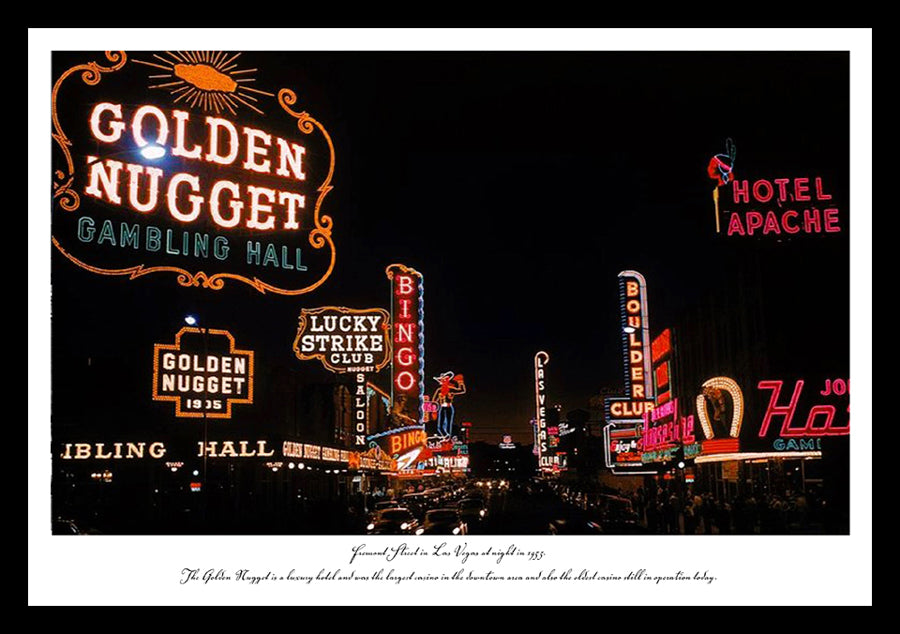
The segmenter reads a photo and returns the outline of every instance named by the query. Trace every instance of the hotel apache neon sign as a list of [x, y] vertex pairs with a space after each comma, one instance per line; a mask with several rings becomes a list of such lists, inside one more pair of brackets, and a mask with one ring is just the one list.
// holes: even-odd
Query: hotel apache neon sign
[[175, 417], [231, 419], [233, 404], [249, 404], [253, 402], [254, 351], [236, 349], [233, 336], [226, 330], [184, 327], [176, 334], [174, 344], [155, 344], [153, 363], [153, 400], [175, 402]]
[[[331, 138], [320, 122], [307, 113], [293, 110], [298, 96], [286, 87], [275, 93], [249, 86], [257, 69], [241, 64], [240, 53], [194, 52], [142, 53], [132, 60], [124, 51], [106, 52], [107, 65], [92, 61], [69, 68], [57, 78], [52, 90], [53, 139], [60, 154], [53, 175], [53, 245], [69, 260], [90, 272], [133, 279], [153, 273], [175, 273], [178, 284], [220, 290], [228, 279], [245, 283], [259, 291], [296, 296], [314, 290], [330, 276], [335, 260], [331, 218], [321, 213], [322, 202], [331, 188], [335, 159]], [[136, 81], [148, 85], [146, 96], [134, 91]], [[291, 130], [280, 135], [272, 129]]]
[[728, 153], [717, 155], [711, 159], [707, 169], [709, 177], [716, 181], [716, 187], [713, 192], [716, 214], [716, 232], [721, 233], [719, 189], [731, 185], [731, 200], [723, 211], [728, 215], [726, 235], [748, 237], [761, 235], [788, 236], [796, 234], [838, 233], [842, 231], [839, 209], [821, 176], [780, 177], [771, 179], [743, 180], [736, 178], [733, 169], [736, 152], [733, 143], [728, 139]]

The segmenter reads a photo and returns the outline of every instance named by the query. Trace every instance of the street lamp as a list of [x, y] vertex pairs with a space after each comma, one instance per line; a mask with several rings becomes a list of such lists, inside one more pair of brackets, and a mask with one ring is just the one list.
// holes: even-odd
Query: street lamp
[[[203, 495], [203, 504], [204, 520], [206, 513], [206, 500], [208, 495], [207, 482], [208, 437], [207, 403], [208, 397], [208, 381], [204, 380], [203, 400], [201, 410], [203, 422], [203, 475], [202, 479]], [[205, 326], [200, 326], [203, 341], [204, 357], [204, 367], [206, 367], [208, 352], [207, 330]], [[196, 326], [198, 322], [197, 318], [192, 315], [187, 315], [184, 319], [185, 323], [190, 326]]]

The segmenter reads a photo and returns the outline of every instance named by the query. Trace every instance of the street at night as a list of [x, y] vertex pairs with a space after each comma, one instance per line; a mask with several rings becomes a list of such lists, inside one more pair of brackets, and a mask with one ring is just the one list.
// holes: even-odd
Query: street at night
[[[851, 204], [851, 58], [845, 51], [296, 51], [276, 50], [52, 50], [49, 87], [52, 196], [48, 237], [50, 327], [47, 384], [50, 483], [44, 499], [44, 532], [77, 540], [115, 536], [394, 536], [408, 544], [524, 535], [560, 543], [572, 535], [599, 544], [676, 535], [719, 541], [728, 536], [849, 536], [859, 525], [856, 470], [851, 474], [850, 381], [851, 359], [851, 231], [867, 230], [872, 210]], [[865, 376], [853, 377], [854, 394], [869, 395]], [[873, 423], [854, 412], [854, 434]]]

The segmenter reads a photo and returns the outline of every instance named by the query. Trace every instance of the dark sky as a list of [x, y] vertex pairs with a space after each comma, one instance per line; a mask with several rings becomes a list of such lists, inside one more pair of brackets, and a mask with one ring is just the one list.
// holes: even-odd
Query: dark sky
[[[473, 435], [492, 440], [509, 430], [517, 441], [529, 443], [533, 402], [532, 357], [541, 348], [550, 353], [549, 396], [566, 410], [583, 407], [604, 387], [621, 387], [622, 365], [618, 327], [617, 272], [635, 268], [647, 278], [651, 329], [655, 335], [717, 283], [724, 283], [742, 258], [760, 261], [769, 299], [788, 322], [808, 324], [789, 353], [813, 365], [823, 360], [821, 341], [845, 350], [849, 345], [849, 62], [847, 53], [570, 53], [524, 52], [502, 53], [280, 53], [246, 52], [242, 60], [258, 69], [259, 86], [292, 86], [301, 97], [301, 106], [326, 125], [337, 153], [333, 187], [322, 208], [333, 220], [338, 264], [321, 288], [296, 298], [260, 294], [238, 283], [216, 292], [181, 288], [170, 278], [127, 280], [92, 275], [53, 255], [55, 380], [58, 386], [86, 355], [135, 357], [152, 342], [171, 340], [185, 313], [198, 312], [276, 365], [298, 364], [291, 349], [300, 308], [335, 304], [360, 308], [389, 306], [385, 266], [398, 261], [423, 272], [425, 287], [426, 377], [451, 369], [465, 375], [470, 392], [458, 400], [458, 416], [473, 423]], [[730, 136], [737, 146], [737, 178], [821, 177], [841, 204], [842, 234], [800, 236], [790, 241], [716, 236], [707, 164]], [[57, 69], [101, 56], [74, 52], [55, 56]]]

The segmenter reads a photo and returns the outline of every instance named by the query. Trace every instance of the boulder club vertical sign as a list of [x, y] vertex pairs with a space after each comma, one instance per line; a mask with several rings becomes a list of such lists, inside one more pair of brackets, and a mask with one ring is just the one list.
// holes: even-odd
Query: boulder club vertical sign
[[335, 265], [332, 218], [322, 213], [322, 203], [331, 189], [335, 163], [334, 146], [324, 126], [306, 111], [293, 110], [299, 99], [292, 89], [265, 90], [265, 75], [237, 53], [207, 51], [123, 52], [105, 52], [105, 61], [89, 61], [71, 66], [57, 60], [76, 59], [75, 54], [55, 54], [51, 107], [54, 148], [53, 164], [52, 245], [65, 259], [91, 273], [133, 280], [150, 274], [173, 275], [179, 286], [221, 290], [228, 281], [244, 283], [260, 292], [296, 296], [314, 290], [329, 277]]
[[386, 310], [378, 308], [364, 309], [353, 309], [342, 307], [324, 307], [312, 309], [301, 309], [297, 333], [293, 345], [294, 354], [301, 360], [319, 359], [330, 372], [352, 375], [350, 391], [353, 398], [353, 412], [354, 446], [365, 447], [368, 430], [367, 411], [367, 377], [382, 370], [391, 361], [390, 318]]
[[627, 269], [618, 274], [621, 327], [621, 336], [625, 374], [625, 397], [610, 397], [605, 399], [605, 415], [607, 423], [604, 429], [606, 462], [614, 475], [645, 473], [650, 472], [638, 470], [644, 465], [639, 458], [642, 445], [643, 417], [654, 408], [654, 381], [651, 365], [651, 347], [646, 283], [642, 273]]

